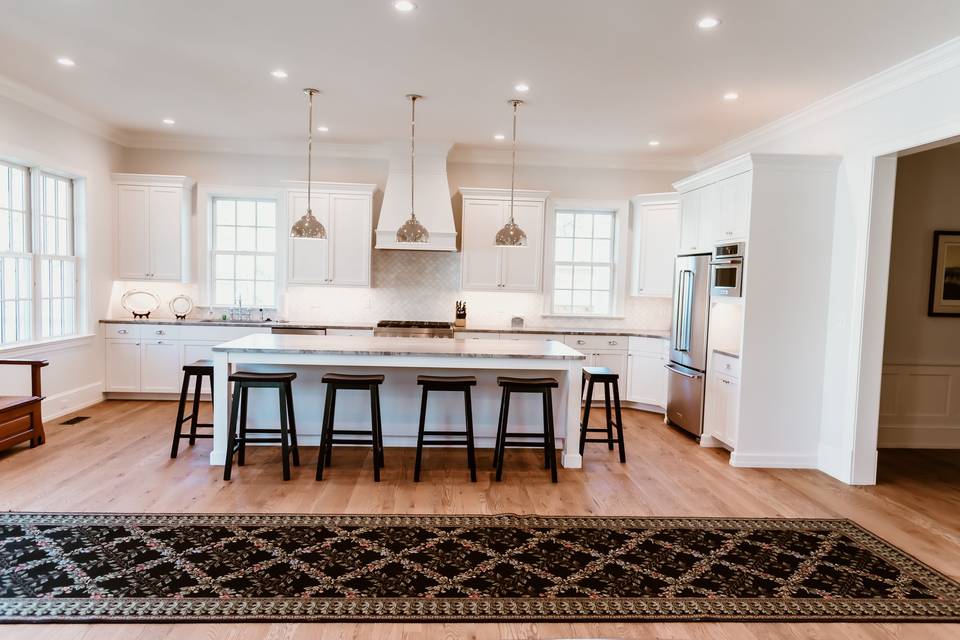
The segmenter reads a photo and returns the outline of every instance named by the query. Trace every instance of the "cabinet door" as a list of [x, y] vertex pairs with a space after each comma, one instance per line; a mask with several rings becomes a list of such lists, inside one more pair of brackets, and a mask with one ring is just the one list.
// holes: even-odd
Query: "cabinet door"
[[[542, 203], [532, 202], [517, 202], [514, 206], [514, 217], [517, 224], [527, 235], [528, 244], [524, 247], [501, 248], [501, 289], [515, 291], [525, 291], [534, 292], [540, 290], [541, 284], [544, 214], [544, 207]], [[509, 202], [504, 205], [505, 220], [509, 219]], [[490, 242], [494, 242], [495, 235]]]
[[144, 186], [118, 185], [117, 190], [118, 197], [116, 250], [117, 260], [116, 266], [118, 279], [145, 279], [149, 270], [148, 231], [149, 221], [149, 188]]
[[726, 399], [720, 374], [708, 373], [705, 392], [703, 426], [704, 433], [726, 443]]
[[662, 355], [642, 353], [630, 353], [629, 358], [630, 367], [629, 374], [628, 399], [632, 401], [663, 408], [666, 404], [667, 371], [664, 366], [665, 362]]
[[724, 442], [731, 447], [735, 447], [736, 443], [739, 420], [739, 382], [737, 379], [725, 376], [720, 376], [724, 394], [725, 424], [723, 443]]
[[[330, 281], [329, 256], [329, 248], [331, 231], [329, 211], [330, 207], [330, 197], [325, 195], [315, 195], [311, 198], [313, 214], [324, 226], [328, 232], [328, 240], [305, 239], [289, 238], [289, 282], [296, 284], [326, 284]], [[307, 211], [307, 193], [291, 193], [288, 202], [288, 220], [291, 226]]]
[[119, 392], [140, 392], [140, 363], [141, 359], [140, 344], [139, 340], [106, 340], [106, 391]]
[[464, 199], [463, 205], [462, 228], [461, 284], [463, 289], [500, 291], [501, 275], [500, 259], [502, 250], [495, 246], [496, 233], [504, 224], [504, 206], [502, 202], [493, 201]]
[[693, 251], [699, 248], [699, 235], [701, 200], [701, 191], [700, 189], [682, 194], [680, 198], [681, 206], [680, 247], [681, 252]]
[[679, 208], [675, 204], [643, 206], [639, 211], [640, 225], [638, 242], [640, 248], [638, 280], [636, 288], [636, 295], [671, 297], [675, 260], [680, 244]]
[[[628, 355], [625, 353], [606, 353], [601, 352], [593, 354], [592, 360], [593, 364], [589, 366], [606, 367], [620, 376], [619, 381], [619, 388], [622, 400], [629, 386], [629, 370]], [[595, 389], [594, 396], [594, 400], [598, 397]]]
[[330, 211], [329, 215], [331, 222], [329, 229], [330, 269], [330, 282], [335, 285], [346, 286], [370, 286], [370, 280], [372, 231], [371, 226], [371, 199], [366, 196], [339, 194], [331, 194], [330, 199]]
[[183, 193], [180, 188], [149, 187], [149, 279], [168, 280], [181, 280], [181, 212]]
[[[221, 342], [185, 342], [180, 344], [180, 362], [184, 365], [191, 364], [200, 360], [213, 360], [213, 354], [212, 347]], [[202, 385], [201, 394], [210, 394], [211, 391], [208, 378], [204, 376], [202, 380]], [[181, 369], [179, 384], [182, 384], [183, 374]], [[195, 379], [191, 381], [191, 393], [195, 383]]]
[[730, 228], [732, 240], [747, 240], [749, 229], [749, 220], [752, 194], [753, 172], [749, 171], [733, 177], [733, 194], [732, 199]]
[[698, 249], [702, 251], [712, 251], [716, 243], [715, 233], [714, 229], [722, 224], [720, 218], [722, 206], [721, 183], [713, 183], [702, 188], [699, 213], [698, 244]]
[[141, 384], [141, 391], [145, 393], [178, 393], [180, 389], [181, 376], [180, 351], [180, 345], [176, 342], [168, 340], [142, 340], [141, 345], [140, 372]]

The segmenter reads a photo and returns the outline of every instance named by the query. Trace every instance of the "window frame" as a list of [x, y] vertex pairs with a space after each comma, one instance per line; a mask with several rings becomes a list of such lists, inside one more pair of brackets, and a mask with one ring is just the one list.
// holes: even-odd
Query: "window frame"
[[[571, 318], [620, 319], [623, 315], [626, 298], [629, 264], [627, 228], [629, 212], [629, 200], [555, 199], [551, 201], [550, 213], [547, 217], [544, 246], [544, 278], [543, 317]], [[556, 214], [571, 211], [608, 212], [613, 214], [613, 255], [610, 263], [612, 268], [611, 305], [609, 312], [603, 314], [560, 312], [554, 311], [556, 258]]]

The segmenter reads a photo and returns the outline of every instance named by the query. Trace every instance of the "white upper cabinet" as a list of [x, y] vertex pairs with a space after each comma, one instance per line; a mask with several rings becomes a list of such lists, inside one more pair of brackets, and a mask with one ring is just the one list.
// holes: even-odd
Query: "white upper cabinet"
[[[313, 214], [326, 228], [327, 240], [319, 240], [290, 238], [288, 256], [288, 282], [295, 284], [364, 287], [370, 286], [372, 236], [373, 196], [376, 185], [369, 184], [314, 183], [311, 198]], [[305, 188], [299, 187], [288, 189], [288, 220], [291, 225], [305, 213], [307, 208], [307, 194]]]
[[672, 282], [675, 258], [680, 248], [680, 206], [677, 194], [654, 194], [634, 197], [633, 238], [633, 271], [631, 285], [631, 295], [642, 296], [670, 297], [672, 293]]
[[680, 251], [685, 252], [696, 251], [699, 247], [700, 205], [701, 207], [701, 190], [694, 190], [680, 195], [681, 211], [680, 236]]
[[747, 239], [753, 172], [749, 171], [723, 180], [717, 184], [720, 192], [720, 201], [715, 225], [713, 229], [715, 242], [735, 241]]
[[681, 193], [681, 252], [712, 251], [717, 244], [726, 242], [743, 241], [748, 238], [754, 174], [749, 159], [736, 160], [709, 171], [678, 182], [674, 185]]
[[514, 217], [517, 224], [527, 234], [528, 246], [508, 248], [495, 246], [496, 233], [508, 222], [510, 214], [510, 191], [505, 189], [460, 188], [463, 199], [462, 224], [461, 287], [466, 290], [517, 291], [535, 292], [541, 290], [544, 232], [544, 217], [547, 192], [523, 190], [515, 192]]
[[119, 279], [141, 280], [190, 281], [192, 190], [193, 182], [182, 176], [141, 175], [136, 174], [113, 174], [117, 196], [116, 253], [116, 274]]

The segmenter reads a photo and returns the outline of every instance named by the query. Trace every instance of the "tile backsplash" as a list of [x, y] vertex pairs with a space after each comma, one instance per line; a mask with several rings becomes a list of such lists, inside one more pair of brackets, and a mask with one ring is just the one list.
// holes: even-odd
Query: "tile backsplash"
[[[372, 253], [372, 288], [290, 286], [282, 297], [280, 315], [293, 321], [343, 323], [357, 322], [372, 323], [384, 319], [453, 321], [455, 300], [467, 300], [468, 326], [509, 326], [512, 316], [523, 316], [528, 326], [613, 328], [624, 327], [664, 331], [669, 328], [671, 304], [667, 298], [627, 298], [623, 319], [561, 318], [543, 317], [543, 297], [540, 293], [468, 292], [460, 290], [460, 253], [377, 250]], [[110, 309], [111, 317], [125, 317], [118, 301], [125, 291], [136, 288], [152, 291], [162, 298], [162, 305], [154, 317], [168, 317], [172, 315], [166, 305], [173, 296], [183, 293], [197, 299], [200, 289], [194, 284], [143, 282], [115, 282]]]

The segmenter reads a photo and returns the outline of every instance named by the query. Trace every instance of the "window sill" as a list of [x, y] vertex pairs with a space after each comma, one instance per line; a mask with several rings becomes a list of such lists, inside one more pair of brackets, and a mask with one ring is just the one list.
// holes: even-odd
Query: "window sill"
[[544, 313], [540, 317], [549, 318], [574, 318], [587, 319], [610, 320], [621, 320], [626, 319], [626, 316], [620, 315], [608, 315], [586, 314], [566, 314]]
[[0, 347], [0, 353], [5, 357], [10, 357], [27, 356], [51, 351], [55, 351], [82, 346], [92, 343], [96, 334], [82, 334], [74, 336], [48, 339], [14, 344], [6, 346]]

